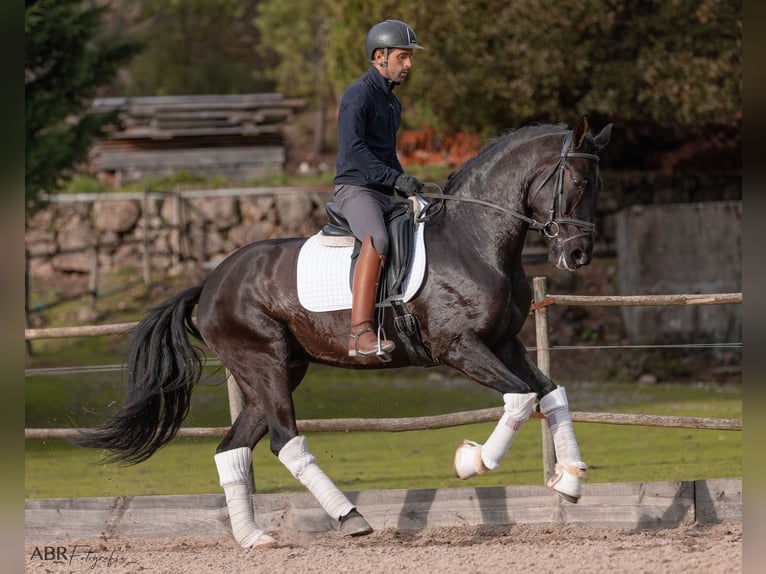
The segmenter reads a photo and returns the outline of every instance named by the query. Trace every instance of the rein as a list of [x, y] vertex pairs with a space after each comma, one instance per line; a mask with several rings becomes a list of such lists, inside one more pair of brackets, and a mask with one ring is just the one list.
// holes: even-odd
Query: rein
[[[444, 194], [438, 184], [426, 181], [424, 185], [438, 188], [439, 193], [418, 193], [417, 196], [442, 200], [449, 199], [479, 205], [497, 210], [527, 223], [531, 230], [537, 231], [549, 238], [559, 237], [561, 224], [572, 225], [585, 231], [561, 241], [563, 243], [579, 237], [593, 234], [596, 226], [591, 222], [570, 218], [558, 217], [556, 212], [561, 210], [563, 191], [563, 179], [565, 163], [568, 158], [581, 158], [590, 159], [598, 163], [600, 158], [595, 154], [576, 152], [570, 150], [572, 135], [570, 130], [565, 138], [559, 160], [533, 193], [530, 202], [534, 199], [556, 173], [556, 180], [555, 187], [552, 197], [548, 221], [543, 223], [525, 215], [481, 199]], [[429, 217], [425, 213], [421, 220]]]

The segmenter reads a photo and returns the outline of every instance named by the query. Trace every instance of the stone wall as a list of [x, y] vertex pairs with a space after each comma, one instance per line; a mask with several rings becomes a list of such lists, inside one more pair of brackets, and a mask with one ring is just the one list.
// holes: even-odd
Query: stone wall
[[59, 198], [28, 219], [26, 235], [27, 256], [30, 277], [52, 276], [57, 272], [90, 273], [97, 257], [99, 269], [141, 268], [146, 253], [152, 269], [166, 270], [174, 265], [188, 261], [200, 264], [213, 265], [238, 248], [256, 240], [280, 237], [307, 236], [316, 232], [326, 221], [325, 204], [331, 197], [331, 189], [305, 189], [286, 188], [279, 189], [215, 192], [184, 192], [174, 195], [108, 194], [87, 198]]
[[[262, 188], [241, 190], [193, 191], [172, 195], [150, 194], [147, 200], [140, 194], [105, 194], [97, 196], [60, 197], [28, 220], [26, 239], [30, 276], [50, 276], [56, 272], [90, 273], [96, 256], [101, 269], [129, 267], [141, 268], [145, 240], [152, 269], [165, 269], [187, 261], [212, 266], [237, 248], [256, 240], [279, 237], [307, 236], [317, 232], [326, 221], [324, 204], [331, 198], [331, 186], [321, 188]], [[632, 206], [741, 200], [741, 176], [737, 174], [701, 174], [619, 173], [604, 171], [602, 177], [604, 183], [597, 205], [597, 241], [602, 247], [616, 244], [618, 213]], [[536, 233], [529, 244], [540, 241]]]

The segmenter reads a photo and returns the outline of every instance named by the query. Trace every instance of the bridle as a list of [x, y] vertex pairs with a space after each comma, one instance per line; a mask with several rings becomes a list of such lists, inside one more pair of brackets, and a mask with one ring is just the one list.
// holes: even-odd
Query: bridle
[[539, 230], [548, 238], [559, 237], [561, 224], [571, 225], [583, 231], [559, 242], [563, 243], [584, 236], [592, 236], [595, 231], [594, 223], [572, 218], [562, 217], [563, 201], [563, 179], [566, 160], [570, 158], [582, 158], [594, 160], [598, 166], [599, 156], [589, 153], [575, 152], [570, 149], [573, 135], [573, 131], [569, 131], [566, 135], [558, 163], [548, 174], [534, 192], [528, 202], [530, 204], [552, 177], [556, 173], [556, 181], [552, 195], [548, 221]]
[[[598, 164], [599, 156], [594, 154], [578, 152], [570, 150], [573, 135], [573, 131], [569, 131], [565, 137], [559, 160], [535, 190], [528, 202], [530, 204], [555, 174], [556, 178], [547, 222], [541, 223], [535, 219], [484, 200], [472, 198], [443, 194], [437, 184], [428, 182], [424, 185], [436, 187], [440, 193], [417, 193], [418, 196], [443, 200], [448, 199], [481, 205], [495, 209], [526, 222], [531, 230], [537, 231], [552, 239], [559, 236], [561, 225], [571, 225], [582, 230], [580, 233], [559, 241], [563, 243], [582, 236], [592, 236], [595, 231], [594, 223], [573, 218], [563, 217], [561, 213], [563, 201], [563, 179], [566, 160], [572, 158], [581, 158], [593, 160]], [[418, 218], [424, 221], [428, 216], [427, 211]]]

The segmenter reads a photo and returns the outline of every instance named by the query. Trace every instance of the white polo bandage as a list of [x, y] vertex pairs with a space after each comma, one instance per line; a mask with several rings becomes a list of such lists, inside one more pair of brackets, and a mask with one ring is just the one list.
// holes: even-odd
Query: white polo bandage
[[220, 485], [224, 488], [233, 535], [242, 548], [247, 548], [268, 545], [272, 545], [277, 541], [257, 527], [254, 521], [254, 513], [250, 488], [249, 473], [252, 461], [252, 450], [246, 447], [241, 447], [216, 454], [214, 458], [219, 473]]
[[488, 470], [495, 470], [507, 453], [520, 427], [529, 417], [536, 400], [536, 393], [519, 394], [515, 393], [507, 393], [503, 395], [505, 412], [490, 436], [481, 448], [481, 461]]
[[354, 506], [348, 499], [326, 475], [318, 465], [315, 458], [307, 449], [307, 441], [305, 436], [299, 435], [290, 440], [279, 452], [278, 458], [291, 473], [296, 478], [311, 492], [322, 507], [329, 516], [338, 520], [352, 510]]
[[540, 409], [545, 416], [552, 435], [557, 461], [563, 467], [567, 467], [576, 463], [581, 463], [580, 452], [576, 440], [569, 410], [566, 392], [564, 387], [560, 386], [540, 399]]

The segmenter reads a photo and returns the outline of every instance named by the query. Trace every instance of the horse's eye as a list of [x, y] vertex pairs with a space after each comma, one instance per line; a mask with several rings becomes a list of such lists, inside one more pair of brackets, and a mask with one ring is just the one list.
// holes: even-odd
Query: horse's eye
[[587, 178], [572, 178], [572, 183], [576, 188], [581, 189], [585, 188], [587, 186], [588, 180]]

